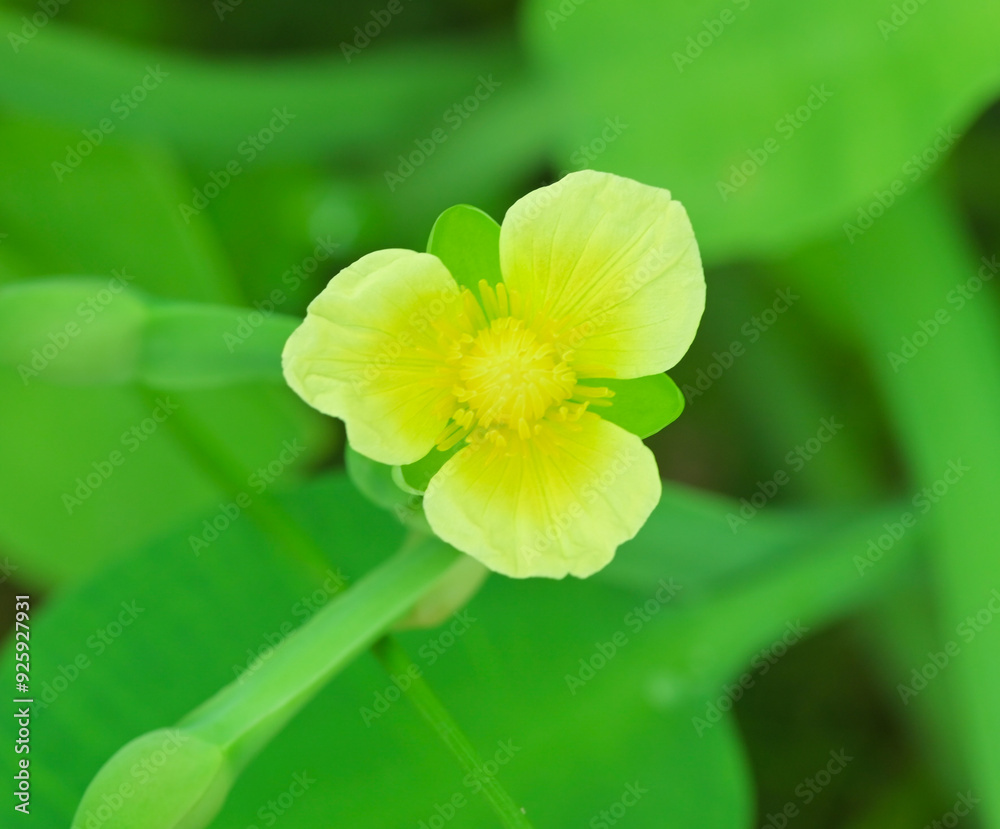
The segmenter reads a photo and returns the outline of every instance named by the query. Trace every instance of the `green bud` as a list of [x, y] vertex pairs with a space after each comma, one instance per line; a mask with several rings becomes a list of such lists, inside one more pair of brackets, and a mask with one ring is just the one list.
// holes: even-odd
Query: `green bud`
[[275, 304], [272, 300], [256, 303], [254, 308], [246, 309], [204, 304], [154, 301], [150, 304], [150, 316], [146, 327], [141, 372], [144, 381], [155, 388], [170, 389], [208, 388], [261, 379], [282, 382], [281, 353], [283, 346], [300, 321], [275, 312]]
[[63, 277], [13, 284], [0, 289], [0, 362], [15, 367], [26, 384], [36, 379], [46, 382], [76, 385], [123, 383], [133, 377], [140, 363], [143, 331], [147, 316], [146, 303], [127, 287], [130, 276], [119, 274], [108, 279]]
[[234, 776], [222, 748], [181, 729], [161, 729], [141, 736], [122, 747], [99, 771], [88, 787], [75, 815], [71, 829], [200, 829], [209, 825], [221, 808], [232, 784]]

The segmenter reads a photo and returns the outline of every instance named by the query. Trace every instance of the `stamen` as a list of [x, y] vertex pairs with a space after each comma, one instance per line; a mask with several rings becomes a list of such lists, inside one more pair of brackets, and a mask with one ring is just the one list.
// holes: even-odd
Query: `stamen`
[[478, 285], [478, 297], [470, 290], [462, 289], [463, 323], [472, 326], [447, 343], [446, 365], [442, 366], [441, 387], [450, 391], [457, 407], [436, 444], [440, 450], [451, 448], [463, 439], [470, 443], [488, 441], [498, 450], [506, 453], [526, 451], [527, 441], [544, 440], [546, 419], [572, 425], [581, 418], [590, 404], [606, 405], [610, 390], [579, 386], [571, 363], [572, 351], [558, 341], [553, 323], [541, 317], [528, 321], [523, 318], [524, 304], [520, 295], [502, 283], [492, 286], [482, 279]]
[[490, 284], [485, 280], [480, 280], [478, 286], [483, 308], [488, 319], [494, 320], [507, 315], [500, 313], [497, 298]]
[[510, 316], [510, 307], [508, 293], [505, 284], [501, 282], [497, 284], [495, 291], [499, 313], [500, 316]]
[[463, 309], [465, 314], [472, 323], [473, 330], [482, 329], [489, 323], [483, 312], [482, 308], [471, 291], [463, 287], [462, 292]]

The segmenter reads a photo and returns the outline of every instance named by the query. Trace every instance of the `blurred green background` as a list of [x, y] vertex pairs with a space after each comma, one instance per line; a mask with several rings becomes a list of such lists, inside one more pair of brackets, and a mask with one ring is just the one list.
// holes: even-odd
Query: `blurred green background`
[[[586, 166], [669, 188], [688, 208], [706, 262], [708, 309], [693, 349], [671, 374], [689, 398], [683, 417], [650, 441], [667, 484], [654, 518], [603, 574], [585, 583], [491, 580], [468, 607], [469, 621], [401, 637], [430, 683], [484, 757], [505, 756], [500, 778], [537, 827], [914, 827], [939, 822], [1000, 829], [1000, 519], [1000, 334], [995, 277], [1000, 246], [1000, 6], [988, 0], [806, 3], [784, 0], [480, 0], [476, 2], [78, 2], [5, 2], [0, 13], [0, 589], [8, 624], [17, 594], [32, 595], [33, 797], [31, 825], [67, 826], [88, 780], [118, 747], [141, 732], [172, 723], [257, 660], [330, 597], [327, 569], [357, 578], [393, 551], [404, 531], [345, 480], [340, 425], [311, 411], [281, 383], [272, 366], [282, 315], [296, 316], [339, 268], [377, 247], [423, 247], [435, 216], [454, 203], [476, 204], [498, 219], [520, 194]], [[471, 782], [368, 654], [328, 687], [242, 775], [215, 826], [483, 827], [501, 825]], [[73, 353], [82, 341], [131, 324], [120, 286], [184, 318], [158, 317], [138, 367], [116, 346], [98, 367]], [[19, 284], [60, 275], [46, 314], [28, 320], [16, 298]], [[204, 529], [242, 492], [253, 502], [214, 539]], [[7, 781], [14, 769], [12, 717], [0, 717], [0, 766]], [[3, 660], [4, 694], [14, 673], [10, 631]], [[237, 352], [253, 366], [230, 375], [226, 356]]]

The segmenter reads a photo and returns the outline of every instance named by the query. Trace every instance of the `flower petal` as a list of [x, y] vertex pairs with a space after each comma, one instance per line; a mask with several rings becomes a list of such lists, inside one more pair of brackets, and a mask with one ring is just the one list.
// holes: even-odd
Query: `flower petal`
[[524, 442], [521, 451], [504, 452], [488, 442], [472, 443], [452, 458], [432, 480], [423, 501], [427, 519], [437, 535], [495, 571], [516, 578], [539, 576], [561, 578], [568, 574], [586, 578], [610, 562], [618, 546], [638, 532], [660, 498], [661, 486], [655, 459], [638, 437], [589, 413], [575, 423], [546, 422], [544, 432]]
[[526, 195], [509, 208], [501, 227], [500, 244], [501, 267], [506, 285], [521, 294], [529, 311], [557, 321], [567, 343], [575, 352], [574, 365], [582, 377], [632, 378], [664, 372], [678, 362], [692, 342], [705, 305], [705, 286], [700, 256], [686, 210], [664, 190], [606, 173], [582, 170]]
[[305, 321], [290, 337], [283, 351], [283, 369], [289, 385], [314, 408], [345, 421], [350, 444], [360, 453], [385, 464], [406, 464], [420, 459], [433, 447], [454, 408], [454, 399], [442, 372], [447, 342], [438, 329], [459, 317], [458, 286], [440, 260], [432, 255], [405, 250], [383, 250], [367, 255], [339, 273], [310, 304]]

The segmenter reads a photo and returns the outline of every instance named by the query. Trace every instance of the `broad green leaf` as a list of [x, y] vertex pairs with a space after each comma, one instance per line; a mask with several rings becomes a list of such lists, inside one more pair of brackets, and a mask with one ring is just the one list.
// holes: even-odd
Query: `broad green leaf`
[[[0, 56], [0, 73], [17, 81], [0, 87], [0, 102], [6, 111], [67, 124], [74, 128], [73, 146], [85, 140], [83, 128], [98, 133], [103, 120], [112, 128], [102, 135], [105, 145], [122, 136], [165, 141], [210, 164], [217, 175], [232, 161], [241, 171], [253, 164], [326, 157], [358, 148], [380, 148], [388, 159], [401, 150], [397, 135], [415, 136], [440, 126], [441, 111], [469, 93], [479, 72], [494, 72], [503, 78], [517, 59], [509, 39], [492, 37], [471, 41], [424, 42], [381, 52], [377, 61], [369, 53], [350, 61], [341, 52], [315, 59], [297, 58], [267, 62], [199, 60], [178, 52], [131, 48], [97, 35], [66, 29], [56, 20], [45, 27], [45, 34], [16, 49], [8, 45]], [[23, 23], [17, 14], [1, 13], [0, 31], [20, 33]], [[142, 100], [130, 91], [145, 84]], [[68, 155], [61, 147], [57, 160]]]
[[[711, 260], [780, 251], [889, 204], [923, 177], [997, 91], [1000, 71], [995, 55], [1000, 28], [1000, 7], [989, 0], [921, 4], [900, 26], [890, 23], [897, 6], [853, 0], [835, 3], [759, 2], [748, 0], [663, 3], [653, 0], [577, 4], [532, 0], [523, 7], [524, 30], [535, 58], [547, 69], [552, 115], [564, 126], [558, 145], [561, 165], [596, 167], [667, 188], [689, 209], [704, 254]], [[850, 50], [830, 48], [831, 43], [851, 43]]]
[[436, 256], [443, 262], [457, 282], [479, 296], [479, 281], [484, 280], [492, 286], [502, 281], [499, 257], [499, 244], [500, 226], [486, 213], [468, 205], [455, 205], [442, 213], [434, 223], [427, 244], [427, 251]]
[[685, 399], [679, 388], [667, 374], [660, 374], [632, 379], [588, 379], [580, 381], [582, 385], [607, 388], [615, 394], [606, 401], [611, 405], [594, 405], [591, 409], [605, 419], [643, 438], [653, 435], [678, 418], [684, 409]]
[[188, 199], [188, 183], [173, 159], [157, 149], [110, 141], [102, 144], [67, 173], [57, 173], [52, 165], [66, 154], [67, 145], [81, 140], [80, 132], [29, 121], [8, 121], [0, 127], [0, 154], [16, 163], [0, 165], [0, 225], [8, 235], [3, 244], [29, 269], [21, 277], [60, 274], [95, 274], [121, 278], [158, 296], [204, 301], [240, 302], [241, 294], [204, 212], [184, 220], [178, 207]]
[[[991, 737], [1000, 730], [1000, 711], [994, 703], [1000, 690], [1000, 626], [975, 623], [976, 614], [993, 619], [996, 585], [1000, 584], [1000, 562], [995, 553], [1000, 524], [995, 495], [1000, 487], [1000, 445], [995, 436], [1000, 416], [1000, 322], [986, 285], [995, 278], [996, 266], [988, 257], [973, 259], [952, 214], [933, 187], [914, 191], [852, 245], [844, 238], [813, 247], [794, 260], [794, 270], [803, 288], [848, 306], [859, 323], [859, 334], [872, 371], [885, 391], [911, 474], [912, 508], [929, 540], [927, 559], [936, 600], [939, 648], [953, 641], [962, 651], [941, 681], [950, 696], [971, 784], [983, 800], [982, 819], [987, 827], [1000, 826], [1000, 745]], [[908, 684], [912, 678], [905, 674], [897, 681]], [[961, 628], [972, 617], [975, 626]]]
[[[331, 447], [330, 424], [306, 408], [289, 390], [260, 383], [179, 393], [162, 402], [136, 388], [56, 388], [43, 383], [46, 373], [70, 368], [73, 359], [67, 347], [36, 377], [21, 377], [16, 369], [0, 365], [0, 455], [5, 473], [0, 489], [6, 507], [0, 514], [0, 539], [27, 581], [56, 582], [79, 577], [95, 565], [172, 528], [180, 520], [252, 486], [251, 481], [279, 487], [294, 479], [299, 469]], [[0, 168], [0, 226], [6, 234], [0, 250], [6, 267], [0, 269], [8, 281], [58, 273], [101, 274], [103, 293], [116, 278], [160, 297], [217, 303], [240, 299], [204, 213], [185, 223], [178, 210], [187, 188], [175, 163], [161, 152], [107, 141], [60, 181], [51, 167], [74, 133], [32, 123], [7, 121], [0, 130], [3, 157], [17, 160]], [[100, 292], [93, 308], [74, 308], [41, 335], [62, 331], [71, 323], [89, 328], [90, 314], [116, 313]], [[207, 445], [231, 459], [224, 487], [213, 464], [199, 448]], [[298, 450], [293, 464], [281, 463], [286, 442]], [[175, 409], [177, 413], [160, 422], [165, 408]], [[253, 337], [243, 345], [254, 349]]]
[[[108, 823], [108, 829], [129, 829], [138, 825], [176, 829], [180, 824], [195, 829], [208, 825], [221, 808], [235, 777], [330, 679], [386, 633], [390, 625], [404, 615], [456, 563], [460, 554], [436, 539], [428, 537], [408, 545], [328, 603], [296, 631], [274, 647], [268, 663], [241, 674], [183, 718], [176, 729], [157, 729], [127, 743], [103, 766], [87, 789], [73, 821], [73, 829], [87, 829], [92, 813], [106, 806], [110, 797], [124, 801]], [[137, 781], [133, 769], [145, 758], [155, 757], [166, 740], [174, 740], [176, 749], [153, 782]], [[131, 798], [122, 796], [125, 788], [135, 792]]]
[[[637, 599], [593, 582], [515, 582], [496, 578], [447, 628], [406, 634], [405, 640], [423, 673], [487, 760], [499, 763], [499, 777], [537, 827], [585, 825], [619, 801], [630, 783], [647, 790], [629, 814], [633, 826], [741, 829], [750, 821], [748, 782], [735, 732], [728, 718], [699, 737], [692, 726], [695, 703], [668, 704], [652, 693], [666, 612], [637, 631], [625, 621]], [[269, 660], [269, 649], [323, 605], [331, 593], [322, 583], [290, 570], [249, 522], [235, 521], [199, 559], [189, 553], [185, 531], [65, 592], [33, 621], [33, 633], [48, 646], [37, 651], [33, 670], [40, 704], [33, 721], [35, 815], [41, 823], [66, 826], [86, 784], [106, 758], [130, 738], [176, 720], [223, 683]], [[303, 829], [344, 822], [357, 827], [417, 826], [458, 793], [462, 804], [449, 824], [459, 829], [496, 825], [474, 777], [465, 777], [370, 656], [365, 656], [335, 679], [243, 773], [214, 827], [260, 826], [261, 814], [295, 782], [294, 823]], [[352, 576], [382, 560], [402, 532], [337, 476], [298, 494], [291, 505]], [[585, 686], [571, 693], [566, 677], [618, 633], [629, 641]], [[56, 750], [71, 738], [74, 752]], [[11, 724], [3, 721], [0, 731], [9, 736]]]
[[[889, 507], [855, 519], [826, 525], [821, 521], [802, 531], [797, 542], [782, 555], [763, 558], [756, 566], [710, 584], [709, 600], [683, 605], [670, 620], [671, 632], [661, 658], [664, 693], [687, 694], [712, 700], [721, 696], [723, 683], [751, 664], [753, 657], [790, 632], [787, 647], [827, 625], [879, 600], [887, 588], [910, 578], [916, 535], [902, 538], [889, 555], [872, 562], [866, 549], [870, 540], [885, 531], [886, 522], [899, 515], [900, 507]], [[651, 594], [656, 583], [649, 577], [645, 595]], [[705, 587], [694, 582], [695, 591]]]

